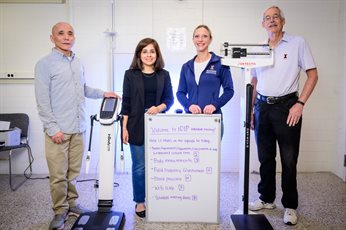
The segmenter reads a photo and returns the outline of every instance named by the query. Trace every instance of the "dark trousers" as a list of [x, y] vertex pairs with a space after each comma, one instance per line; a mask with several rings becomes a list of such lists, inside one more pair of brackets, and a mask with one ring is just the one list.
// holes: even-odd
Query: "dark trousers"
[[256, 100], [254, 111], [255, 136], [257, 144], [258, 154], [260, 165], [260, 181], [258, 185], [258, 191], [260, 194], [260, 199], [265, 202], [274, 203], [276, 192], [276, 144], [278, 143], [280, 153], [282, 169], [282, 177], [281, 186], [283, 194], [281, 202], [285, 208], [289, 208], [296, 209], [298, 205], [298, 199], [297, 182], [296, 178], [297, 174], [297, 169], [296, 169], [299, 152], [300, 137], [302, 121], [302, 117], [299, 122], [299, 123], [292, 127], [289, 127], [286, 123], [290, 108], [296, 103], [297, 98], [293, 97], [284, 102], [276, 104], [268, 104], [262, 101]]

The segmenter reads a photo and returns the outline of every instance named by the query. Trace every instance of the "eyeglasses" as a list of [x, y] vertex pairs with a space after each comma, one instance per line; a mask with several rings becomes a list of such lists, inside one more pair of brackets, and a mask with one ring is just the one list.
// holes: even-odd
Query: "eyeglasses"
[[274, 16], [270, 16], [268, 15], [264, 17], [264, 21], [268, 21], [266, 22], [270, 21], [279, 20], [281, 19], [281, 16], [277, 14], [272, 15]]

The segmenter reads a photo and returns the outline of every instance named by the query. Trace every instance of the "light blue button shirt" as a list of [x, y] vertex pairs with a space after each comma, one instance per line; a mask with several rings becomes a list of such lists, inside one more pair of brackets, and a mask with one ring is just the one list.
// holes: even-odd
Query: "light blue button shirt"
[[282, 96], [299, 91], [299, 79], [301, 70], [306, 71], [310, 69], [316, 68], [316, 66], [312, 54], [308, 45], [303, 37], [290, 35], [285, 32], [282, 39], [274, 50], [274, 65], [272, 66], [255, 68], [251, 71], [252, 76], [257, 77], [258, 80], [256, 88], [257, 92], [265, 96]]
[[59, 131], [68, 134], [80, 133], [86, 131], [86, 120], [85, 97], [92, 98], [102, 98], [104, 93], [102, 90], [89, 87], [86, 85], [83, 66], [73, 52], [70, 58], [66, 56], [54, 48], [51, 53], [40, 60], [38, 62], [35, 67], [35, 91], [37, 106], [40, 118], [43, 124], [45, 132], [50, 136], [54, 135]]

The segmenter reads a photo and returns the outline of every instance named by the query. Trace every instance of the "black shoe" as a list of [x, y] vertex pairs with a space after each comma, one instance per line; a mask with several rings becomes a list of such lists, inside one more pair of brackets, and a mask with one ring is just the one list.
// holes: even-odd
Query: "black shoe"
[[[135, 211], [135, 212], [137, 216], [141, 218], [145, 218], [146, 216], [146, 210], [142, 210], [144, 211], [138, 211], [140, 212]], [[137, 203], [135, 206], [135, 210], [136, 210], [137, 206]]]

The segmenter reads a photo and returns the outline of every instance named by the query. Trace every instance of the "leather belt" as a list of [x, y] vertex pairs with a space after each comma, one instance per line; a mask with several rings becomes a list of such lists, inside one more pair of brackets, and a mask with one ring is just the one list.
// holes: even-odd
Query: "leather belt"
[[264, 96], [258, 93], [257, 94], [257, 99], [268, 104], [275, 104], [282, 103], [288, 100], [289, 99], [293, 98], [298, 96], [298, 92], [294, 92], [283, 96], [278, 97], [272, 96]]

